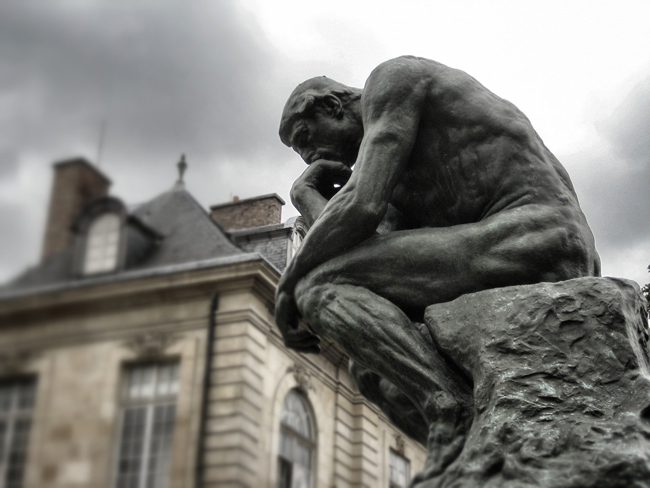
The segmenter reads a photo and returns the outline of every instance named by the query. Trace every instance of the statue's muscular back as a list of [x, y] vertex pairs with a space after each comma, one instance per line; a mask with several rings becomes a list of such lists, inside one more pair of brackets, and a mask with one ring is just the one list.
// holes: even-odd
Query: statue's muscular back
[[[421, 111], [418, 133], [408, 164], [390, 202], [403, 213], [410, 227], [438, 227], [477, 222], [504, 210], [525, 205], [539, 204], [560, 208], [587, 225], [579, 206], [567, 172], [542, 142], [525, 115], [511, 103], [495, 95], [466, 73], [427, 59], [406, 57], [389, 61], [378, 67], [377, 71], [390, 67], [390, 63], [400, 63], [399, 70], [415, 70], [419, 79], [424, 80], [425, 104]], [[364, 94], [372, 92], [367, 84]], [[370, 98], [363, 103], [373, 103]]]

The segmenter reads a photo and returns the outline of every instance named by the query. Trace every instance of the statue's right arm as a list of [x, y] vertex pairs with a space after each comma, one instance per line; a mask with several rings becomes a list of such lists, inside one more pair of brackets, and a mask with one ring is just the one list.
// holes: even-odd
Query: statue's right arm
[[[318, 337], [309, 331], [298, 328], [299, 315], [294, 290], [299, 280], [316, 267], [374, 235], [387, 212], [390, 198], [405, 169], [418, 133], [420, 118], [427, 96], [428, 82], [422, 74], [417, 63], [409, 59], [400, 58], [380, 65], [371, 75], [367, 83], [361, 100], [364, 135], [351, 178], [322, 209], [298, 251], [285, 270], [277, 286], [275, 316], [277, 325], [283, 336], [286, 346], [302, 352], [319, 352]], [[309, 206], [314, 215], [320, 211], [323, 202], [315, 200]]]
[[306, 237], [300, 249], [285, 271], [278, 290], [291, 294], [299, 279], [317, 266], [340, 254], [355, 245], [374, 235], [388, 208], [390, 198], [406, 167], [418, 132], [420, 117], [428, 91], [428, 81], [422, 74], [417, 63], [409, 59], [398, 59], [383, 64], [375, 70], [367, 82], [362, 100], [364, 134], [354, 171], [349, 181], [325, 206]]
[[328, 202], [338, 189], [346, 184], [351, 175], [351, 171], [347, 166], [340, 162], [325, 160], [319, 160], [312, 163], [295, 182], [291, 190], [291, 199], [293, 204], [306, 221], [307, 229], [311, 227], [321, 214]]

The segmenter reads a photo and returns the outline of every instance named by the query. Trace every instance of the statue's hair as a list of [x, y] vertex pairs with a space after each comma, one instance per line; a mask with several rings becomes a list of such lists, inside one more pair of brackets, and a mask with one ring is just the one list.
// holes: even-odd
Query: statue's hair
[[309, 79], [296, 87], [286, 103], [282, 114], [279, 133], [282, 141], [285, 145], [290, 146], [290, 131], [295, 121], [304, 117], [308, 117], [314, 107], [318, 106], [323, 98], [328, 95], [334, 95], [339, 99], [344, 107], [361, 98], [362, 89], [349, 87], [327, 77], [323, 76]]

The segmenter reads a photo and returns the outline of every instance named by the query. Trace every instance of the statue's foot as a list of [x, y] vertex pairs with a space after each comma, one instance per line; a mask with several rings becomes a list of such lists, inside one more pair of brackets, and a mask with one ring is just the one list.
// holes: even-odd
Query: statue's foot
[[411, 483], [411, 488], [425, 488], [430, 485], [426, 482], [443, 474], [447, 467], [455, 461], [462, 452], [472, 421], [472, 413], [464, 406], [459, 404], [452, 408], [447, 408], [441, 414], [438, 420], [430, 424], [428, 439], [428, 453], [424, 469], [414, 477]]
[[430, 485], [427, 482], [432, 480], [443, 474], [445, 470], [461, 453], [465, 443], [466, 436], [459, 436], [450, 443], [445, 445], [438, 444], [436, 447], [429, 446], [429, 451], [424, 469], [412, 479], [410, 488], [426, 488]]

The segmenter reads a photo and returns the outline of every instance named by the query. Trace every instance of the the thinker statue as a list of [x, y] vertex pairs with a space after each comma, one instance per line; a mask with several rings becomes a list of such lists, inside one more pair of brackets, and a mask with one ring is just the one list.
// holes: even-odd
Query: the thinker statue
[[[292, 187], [291, 198], [311, 229], [282, 277], [276, 295], [276, 320], [287, 347], [303, 352], [319, 352], [319, 334], [337, 342], [354, 362], [353, 372], [363, 393], [381, 406], [412, 437], [429, 440], [429, 458], [423, 480], [439, 474], [460, 454], [472, 417], [472, 383], [439, 349], [425, 327], [420, 326], [427, 306], [453, 300], [468, 293], [508, 286], [560, 281], [600, 275], [600, 266], [592, 235], [566, 170], [544, 144], [525, 115], [511, 103], [495, 95], [468, 74], [427, 59], [407, 56], [384, 62], [372, 72], [363, 89], [352, 88], [325, 77], [313, 78], [299, 85], [290, 96], [282, 115], [280, 134], [283, 143], [293, 148], [309, 166]], [[426, 420], [419, 431], [408, 405]], [[302, 317], [311, 330], [298, 327]]]

